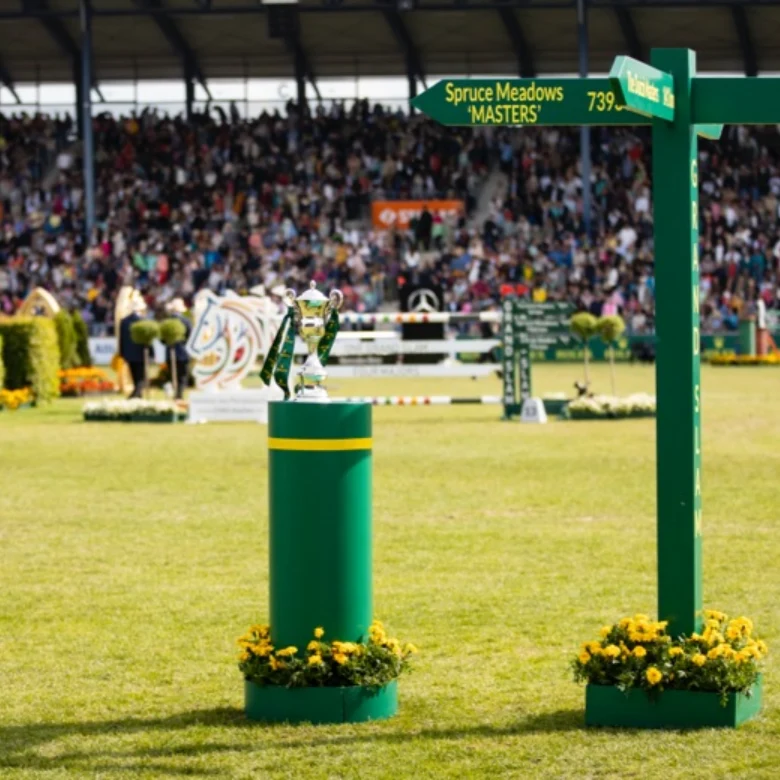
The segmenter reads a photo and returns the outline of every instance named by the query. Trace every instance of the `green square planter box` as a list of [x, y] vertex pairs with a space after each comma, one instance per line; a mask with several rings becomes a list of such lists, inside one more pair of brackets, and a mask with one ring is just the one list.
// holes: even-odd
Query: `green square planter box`
[[563, 416], [570, 401], [570, 399], [557, 399], [544, 398], [542, 399], [546, 414], [549, 416]]
[[634, 689], [624, 692], [613, 686], [587, 685], [586, 690], [585, 722], [587, 726], [596, 726], [653, 729], [686, 729], [724, 727], [734, 728], [757, 715], [761, 708], [762, 700], [762, 681], [760, 677], [753, 687], [751, 696], [741, 693], [729, 694], [726, 706], [722, 706], [720, 694], [712, 692], [673, 690], [665, 690], [655, 699], [651, 699], [642, 689]]
[[356, 686], [350, 687], [328, 687], [288, 688], [280, 686], [261, 686], [245, 680], [245, 710], [247, 718], [257, 721], [274, 722], [326, 724], [341, 723], [353, 723], [390, 718], [397, 713], [398, 705], [396, 679], [379, 689]]

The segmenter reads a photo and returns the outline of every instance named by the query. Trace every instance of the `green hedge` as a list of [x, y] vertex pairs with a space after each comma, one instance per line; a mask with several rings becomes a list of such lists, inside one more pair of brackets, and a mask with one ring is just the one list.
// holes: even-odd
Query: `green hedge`
[[29, 386], [38, 402], [51, 400], [59, 394], [58, 370], [60, 361], [57, 332], [54, 322], [46, 317], [14, 318], [0, 320], [0, 338], [2, 338], [2, 359], [5, 365], [5, 387], [11, 390]]
[[76, 336], [76, 349], [77, 365], [80, 367], [92, 367], [92, 359], [89, 351], [87, 326], [78, 310], [71, 315]]
[[65, 369], [69, 369], [77, 366], [77, 359], [76, 350], [77, 346], [76, 333], [73, 321], [68, 311], [62, 309], [54, 316], [54, 321], [57, 333], [58, 344], [60, 357], [60, 368]]

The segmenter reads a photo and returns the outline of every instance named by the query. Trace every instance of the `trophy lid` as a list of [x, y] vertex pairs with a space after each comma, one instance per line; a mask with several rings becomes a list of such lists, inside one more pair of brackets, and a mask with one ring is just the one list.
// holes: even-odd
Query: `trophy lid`
[[297, 297], [295, 300], [309, 302], [327, 302], [329, 299], [316, 288], [316, 283], [311, 280], [309, 289]]

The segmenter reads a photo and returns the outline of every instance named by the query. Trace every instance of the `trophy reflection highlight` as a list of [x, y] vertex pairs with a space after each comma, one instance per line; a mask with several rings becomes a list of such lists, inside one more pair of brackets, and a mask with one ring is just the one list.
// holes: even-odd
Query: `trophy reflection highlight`
[[327, 393], [323, 385], [328, 375], [318, 355], [320, 344], [326, 334], [326, 327], [331, 314], [338, 311], [343, 303], [343, 294], [338, 290], [333, 290], [327, 297], [316, 289], [316, 283], [312, 281], [309, 290], [297, 297], [294, 290], [289, 289], [285, 291], [284, 300], [290, 306], [293, 313], [293, 326], [307, 346], [308, 355], [299, 372], [295, 400], [300, 401], [325, 402], [329, 401]]

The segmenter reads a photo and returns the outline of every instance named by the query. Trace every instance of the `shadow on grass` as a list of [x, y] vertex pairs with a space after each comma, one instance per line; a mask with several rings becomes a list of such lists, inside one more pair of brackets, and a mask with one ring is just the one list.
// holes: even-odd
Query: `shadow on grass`
[[[235, 752], [254, 752], [269, 748], [280, 750], [325, 747], [343, 747], [368, 742], [382, 742], [396, 744], [422, 740], [495, 739], [525, 734], [565, 732], [581, 730], [584, 726], [582, 710], [562, 710], [530, 716], [509, 724], [476, 724], [468, 726], [434, 729], [377, 732], [375, 728], [360, 734], [343, 734], [333, 733], [286, 739], [278, 731], [289, 726], [257, 723], [246, 719], [243, 710], [228, 707], [186, 712], [163, 718], [130, 718], [114, 720], [23, 725], [0, 727], [0, 768], [54, 769], [61, 768], [136, 772], [141, 765], [147, 770], [157, 770], [166, 774], [212, 775], [220, 772], [203, 767], [158, 763], [162, 759], [174, 759]], [[111, 736], [179, 731], [204, 726], [253, 731], [253, 737], [267, 735], [267, 742], [253, 738], [251, 742], [226, 743], [212, 742], [135, 750], [89, 750], [42, 756], [35, 750], [44, 744], [67, 738]]]

